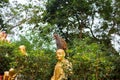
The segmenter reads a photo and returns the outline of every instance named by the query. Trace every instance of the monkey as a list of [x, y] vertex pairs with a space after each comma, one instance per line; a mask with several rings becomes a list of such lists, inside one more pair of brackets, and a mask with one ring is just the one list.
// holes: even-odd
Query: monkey
[[68, 50], [67, 49], [67, 44], [65, 40], [57, 34], [54, 34], [54, 38], [56, 41], [57, 50], [58, 49]]

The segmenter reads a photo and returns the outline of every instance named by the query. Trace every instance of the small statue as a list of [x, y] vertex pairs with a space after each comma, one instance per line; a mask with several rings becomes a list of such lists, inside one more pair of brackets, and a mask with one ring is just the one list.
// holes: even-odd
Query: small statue
[[16, 71], [14, 70], [16, 69], [10, 68], [9, 72], [9, 76], [8, 80], [15, 80], [15, 79], [17, 75]]
[[16, 70], [12, 68], [11, 67], [9, 71], [5, 71], [4, 73], [3, 80], [15, 80], [15, 79], [17, 75], [16, 71], [14, 71]]
[[3, 40], [4, 34], [4, 32], [0, 32], [0, 40]]
[[52, 80], [67, 80], [68, 78], [72, 73], [72, 64], [66, 59], [65, 58], [65, 53], [63, 49], [58, 49], [56, 52], [56, 57], [58, 61], [56, 65], [55, 64], [54, 73], [51, 79]]
[[24, 45], [20, 45], [22, 46], [19, 46], [20, 52], [21, 50], [22, 55], [28, 56], [27, 52], [26, 51], [26, 47]]
[[4, 73], [3, 80], [8, 80], [9, 76], [9, 71], [5, 71]]
[[0, 32], [0, 41], [2, 41], [10, 43], [10, 41], [5, 38], [7, 38], [7, 34], [4, 32]]

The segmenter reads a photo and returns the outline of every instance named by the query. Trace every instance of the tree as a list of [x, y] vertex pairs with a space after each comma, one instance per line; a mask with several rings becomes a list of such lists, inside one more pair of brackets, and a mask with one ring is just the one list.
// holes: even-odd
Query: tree
[[[119, 8], [118, 4], [120, 4], [119, 1], [115, 0], [116, 1], [108, 0], [93, 0], [89, 1], [85, 0], [48, 0], [47, 4], [46, 5], [46, 10], [43, 15], [44, 16], [43, 20], [48, 22], [52, 24], [56, 24], [57, 26], [56, 30], [59, 30], [57, 31], [63, 34], [61, 35], [65, 37], [67, 41], [74, 40], [71, 38], [76, 38], [72, 36], [74, 36], [77, 34], [80, 39], [86, 36], [90, 36], [93, 38], [93, 42], [94, 41], [106, 44], [106, 47], [109, 49], [107, 50], [111, 50], [111, 53], [116, 53], [116, 52], [112, 46], [111, 42], [112, 38], [111, 37], [112, 34], [116, 34], [119, 35], [120, 31], [118, 27], [119, 27], [119, 23], [118, 23], [120, 19], [118, 17], [116, 20], [116, 17], [120, 15], [118, 14], [119, 10], [118, 8]], [[90, 30], [88, 31], [84, 30], [86, 29]], [[86, 33], [90, 32], [89, 33], [89, 34]]]
[[[2, 16], [0, 13], [0, 30], [3, 30], [1, 29], [6, 30], [6, 26], [3, 21]], [[8, 0], [1, 0], [0, 3], [0, 8], [4, 7], [6, 4], [7, 2], [8, 4]]]
[[[45, 8], [41, 6], [39, 6], [40, 2], [33, 4], [31, 4], [32, 2], [34, 3], [34, 0], [26, 4], [19, 4], [15, 2], [13, 2], [17, 5], [14, 7], [13, 7], [9, 5], [10, 9], [10, 13], [9, 11], [6, 10], [8, 15], [8, 12], [11, 17], [9, 20], [6, 20], [6, 23], [10, 26], [6, 29], [14, 29], [15, 27], [20, 29], [24, 28], [23, 26], [25, 23], [25, 29], [31, 30], [33, 32], [37, 33], [39, 37], [39, 41], [42, 37], [42, 40], [48, 42], [48, 43], [52, 41], [52, 39], [50, 36], [55, 32], [59, 33], [62, 37], [64, 37], [67, 42], [71, 44], [74, 38], [79, 38], [81, 39], [87, 36], [89, 36], [93, 38], [93, 41], [100, 43], [104, 43], [108, 49], [108, 51], [111, 50], [111, 53], [116, 53], [116, 52], [112, 46], [113, 46], [111, 43], [113, 33], [115, 35], [119, 35], [119, 18], [116, 17], [119, 16], [119, 1], [115, 0], [116, 1], [108, 0], [104, 0], [106, 1], [100, 0], [93, 0], [89, 1], [85, 0], [49, 0], [46, 2]], [[14, 24], [10, 24], [8, 23], [13, 23], [14, 20], [15, 21]], [[24, 13], [25, 15], [22, 14]], [[87, 29], [88, 31], [85, 30]]]
[[42, 12], [44, 9], [44, 8], [41, 3], [41, 2], [44, 3], [44, 1], [38, 1], [36, 2], [35, 0], [31, 0], [26, 3], [22, 3], [22, 4], [16, 1], [13, 1], [12, 4], [9, 4], [5, 6], [1, 9], [4, 14], [2, 14], [2, 18], [4, 19], [4, 23], [8, 24], [7, 25], [7, 30], [10, 30], [11, 35], [12, 34], [19, 35], [23, 34], [21, 35], [25, 36], [25, 39], [30, 40], [28, 41], [34, 45], [34, 47], [39, 47], [39, 48], [43, 47], [47, 47], [50, 48], [50, 46], [44, 46], [51, 42], [52, 38], [51, 36], [51, 38], [49, 37], [53, 34], [52, 33], [48, 33], [52, 31], [52, 29], [49, 24], [46, 24], [42, 23], [41, 19], [42, 15], [41, 17]]
[[14, 56], [18, 53], [15, 52], [16, 49], [14, 44], [11, 44], [7, 42], [0, 41], [0, 75], [3, 75], [4, 73], [4, 71], [8, 71], [12, 65], [10, 64], [15, 61], [15, 60]]

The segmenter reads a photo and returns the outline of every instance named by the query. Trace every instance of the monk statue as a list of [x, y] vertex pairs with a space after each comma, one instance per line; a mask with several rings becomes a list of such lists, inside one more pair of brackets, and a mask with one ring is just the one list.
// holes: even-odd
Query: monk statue
[[24, 45], [20, 45], [22, 46], [19, 46], [20, 52], [21, 50], [21, 54], [25, 56], [29, 56], [28, 55], [26, 51], [26, 47]]
[[14, 68], [10, 68], [9, 72], [9, 76], [8, 80], [15, 80], [15, 79], [17, 75], [17, 74]]
[[53, 76], [52, 75], [51, 80], [68, 80], [68, 78], [72, 73], [72, 64], [66, 59], [65, 58], [65, 53], [63, 49], [58, 49], [56, 52], [56, 57], [58, 61], [55, 66]]
[[7, 38], [7, 34], [4, 32], [0, 32], [0, 41], [2, 41], [10, 43], [10, 41], [5, 38]]
[[0, 40], [2, 41], [4, 38], [4, 32], [0, 32]]
[[4, 73], [3, 80], [15, 80], [15, 79], [17, 75], [16, 71], [14, 71], [16, 70], [12, 68], [11, 67], [9, 71], [5, 71]]
[[4, 73], [3, 80], [8, 80], [9, 76], [9, 71], [5, 71]]

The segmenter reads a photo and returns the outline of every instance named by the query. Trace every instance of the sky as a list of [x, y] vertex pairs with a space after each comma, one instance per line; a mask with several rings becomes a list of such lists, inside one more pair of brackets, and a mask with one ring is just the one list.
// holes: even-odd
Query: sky
[[[17, 1], [19, 3], [23, 4], [27, 4], [29, 0], [10, 0], [8, 1], [12, 4], [13, 1]], [[35, 0], [33, 1], [37, 1], [39, 0]]]

